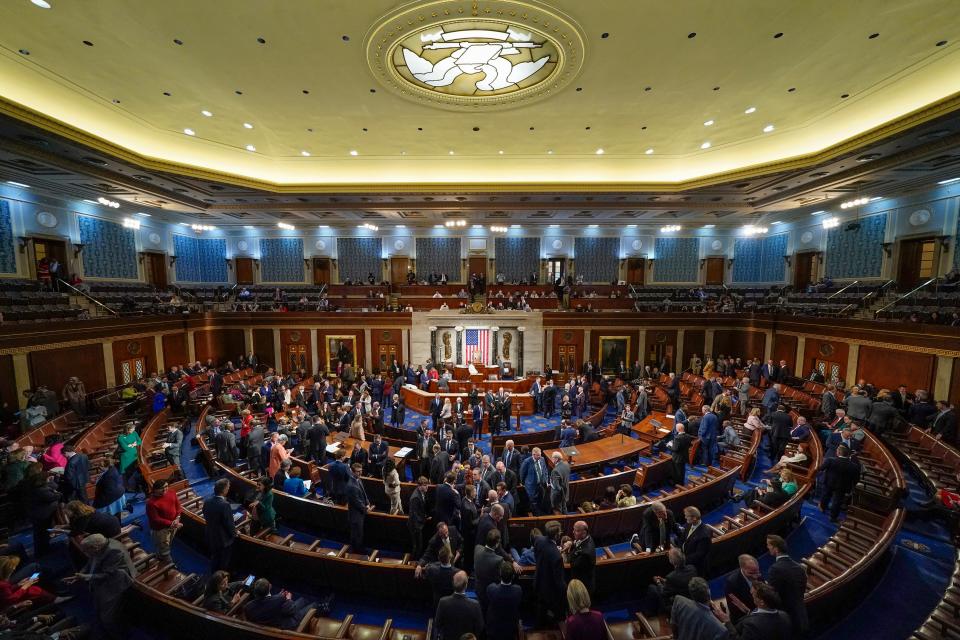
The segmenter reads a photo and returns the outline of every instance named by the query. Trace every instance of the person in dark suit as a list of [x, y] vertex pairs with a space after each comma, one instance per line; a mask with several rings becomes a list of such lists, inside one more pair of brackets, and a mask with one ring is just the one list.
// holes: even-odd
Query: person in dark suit
[[457, 441], [453, 437], [453, 430], [448, 427], [445, 431], [445, 437], [440, 441], [441, 448], [445, 454], [451, 455], [455, 458], [459, 457], [460, 451]]
[[86, 536], [80, 543], [81, 551], [87, 560], [80, 572], [63, 579], [63, 584], [71, 584], [82, 581], [87, 583], [92, 596], [95, 617], [91, 637], [113, 640], [129, 637], [125, 630], [122, 618], [124, 601], [126, 594], [133, 584], [137, 571], [127, 550], [120, 541], [106, 538], [103, 534], [95, 533]]
[[861, 470], [860, 464], [850, 459], [850, 449], [843, 445], [836, 447], [836, 455], [825, 459], [818, 470], [818, 474], [823, 473], [823, 492], [819, 506], [821, 511], [826, 513], [829, 508], [830, 520], [835, 523], [838, 519], [842, 504], [845, 498], [853, 489], [860, 476]]
[[461, 497], [454, 486], [456, 475], [451, 471], [445, 473], [442, 484], [438, 485], [435, 494], [435, 508], [434, 515], [437, 522], [444, 522], [455, 527], [459, 526], [460, 516]]
[[430, 403], [428, 411], [432, 419], [433, 430], [436, 431], [438, 428], [443, 407], [443, 403], [438, 392]]
[[308, 431], [309, 454], [309, 458], [321, 466], [326, 465], [327, 461], [326, 445], [329, 434], [329, 430], [322, 418], [318, 417], [313, 418], [313, 423]]
[[573, 526], [573, 539], [565, 544], [563, 548], [564, 559], [570, 566], [570, 577], [581, 581], [587, 589], [588, 593], [593, 594], [595, 587], [596, 550], [595, 544], [590, 534], [586, 521], [576, 521]]
[[768, 584], [756, 580], [751, 587], [751, 596], [757, 607], [734, 623], [729, 615], [717, 606], [713, 606], [714, 615], [723, 623], [729, 632], [731, 638], [738, 638], [744, 640], [789, 639], [798, 637], [791, 632], [791, 620], [788, 614], [781, 609], [782, 603], [775, 589]]
[[259, 578], [253, 583], [251, 598], [244, 607], [243, 611], [245, 619], [256, 624], [288, 630], [295, 630], [306, 613], [312, 607], [312, 603], [302, 598], [294, 600], [290, 592], [284, 591], [271, 595], [271, 585], [269, 581], [263, 578]]
[[487, 640], [512, 640], [516, 639], [520, 618], [520, 607], [523, 593], [521, 586], [512, 584], [516, 574], [512, 564], [508, 562], [501, 562], [499, 569], [499, 583], [489, 584], [486, 589], [487, 608], [485, 612]]
[[571, 467], [563, 458], [563, 454], [556, 450], [551, 456], [553, 464], [553, 468], [550, 473], [549, 479], [550, 493], [550, 501], [552, 510], [561, 514], [566, 514], [569, 496]]
[[233, 467], [236, 461], [238, 452], [235, 435], [233, 434], [234, 427], [232, 422], [225, 422], [224, 426], [215, 437], [215, 448], [217, 456], [217, 460], [229, 467]]
[[214, 484], [214, 496], [204, 502], [202, 511], [205, 524], [205, 530], [207, 549], [210, 556], [211, 573], [220, 570], [229, 570], [230, 560], [234, 542], [237, 536], [232, 508], [226, 497], [230, 486], [229, 479], [222, 478]]
[[901, 416], [906, 417], [912, 403], [910, 399], [907, 386], [901, 383], [896, 391], [891, 394], [891, 400], [894, 407], [900, 414]]
[[685, 471], [687, 462], [689, 461], [690, 449], [693, 441], [692, 437], [685, 433], [685, 427], [683, 423], [677, 423], [675, 427], [676, 434], [668, 446], [670, 446], [673, 471], [673, 482], [678, 485], [684, 485], [686, 481]]
[[778, 405], [776, 409], [769, 417], [771, 425], [770, 437], [771, 445], [771, 450], [770, 454], [771, 460], [778, 461], [784, 454], [787, 444], [790, 440], [790, 435], [794, 425], [791, 417], [783, 405]]
[[541, 399], [544, 418], [549, 418], [553, 415], [556, 407], [557, 388], [550, 379], [544, 388], [541, 395]]
[[511, 471], [516, 475], [519, 480], [520, 475], [521, 457], [518, 450], [515, 447], [514, 440], [507, 440], [503, 450], [500, 455], [500, 460], [504, 465], [506, 469]]
[[75, 450], [73, 446], [68, 444], [63, 447], [63, 454], [67, 459], [63, 474], [61, 486], [62, 499], [65, 503], [74, 500], [78, 500], [86, 504], [90, 501], [87, 498], [87, 485], [90, 479], [88, 456]]
[[676, 522], [672, 511], [668, 510], [661, 501], [653, 501], [643, 515], [640, 534], [635, 534], [631, 539], [631, 546], [638, 551], [651, 552], [665, 550], [671, 548], [670, 536], [676, 529]]
[[766, 542], [768, 553], [776, 559], [768, 571], [768, 581], [780, 598], [783, 610], [789, 615], [794, 638], [802, 638], [807, 631], [809, 626], [806, 608], [804, 600], [807, 578], [803, 565], [794, 561], [788, 554], [786, 542], [782, 537], [774, 535], [767, 535]]
[[702, 523], [699, 509], [692, 506], [684, 507], [685, 526], [681, 528], [679, 537], [681, 548], [684, 552], [687, 563], [695, 566], [700, 577], [708, 577], [709, 565], [709, 555], [712, 543], [712, 537], [708, 528]]
[[424, 434], [418, 435], [416, 443], [416, 454], [419, 461], [419, 476], [430, 477], [430, 467], [433, 457], [433, 449], [437, 442], [429, 428]]
[[731, 621], [734, 624], [755, 609], [756, 605], [752, 591], [752, 585], [761, 580], [762, 576], [758, 561], [752, 555], [743, 554], [738, 557], [738, 568], [728, 574], [724, 582], [724, 594]]
[[454, 437], [457, 443], [457, 448], [459, 452], [464, 452], [468, 451], [470, 441], [474, 433], [474, 428], [465, 422], [461, 422], [454, 430]]
[[929, 431], [933, 434], [935, 438], [953, 444], [956, 437], [957, 427], [957, 420], [955, 412], [948, 402], [944, 400], [939, 400], [936, 404], [937, 412], [933, 417], [930, 423]]
[[562, 557], [558, 547], [561, 530], [560, 522], [552, 520], [545, 523], [543, 535], [534, 537], [533, 546], [536, 563], [536, 570], [534, 580], [534, 593], [537, 609], [537, 624], [540, 629], [564, 619], [566, 611], [566, 585]]
[[895, 422], [899, 419], [899, 413], [888, 396], [884, 396], [877, 399], [873, 404], [867, 422], [868, 426], [872, 432], [881, 435], [894, 427]]
[[391, 405], [391, 425], [397, 427], [398, 427], [404, 423], [405, 415], [405, 406], [398, 393], [394, 393]]
[[421, 569], [431, 562], [436, 562], [439, 558], [440, 549], [445, 548], [449, 548], [451, 555], [450, 563], [454, 564], [458, 563], [463, 551], [463, 540], [457, 528], [449, 526], [445, 522], [441, 521], [436, 524], [436, 530], [434, 534], [427, 543], [423, 554], [419, 560], [418, 567]]
[[373, 509], [373, 505], [369, 501], [361, 480], [362, 465], [353, 463], [352, 468], [353, 477], [347, 482], [346, 491], [346, 496], [348, 512], [348, 522], [350, 530], [350, 544], [352, 553], [364, 553], [364, 526], [366, 514]]
[[679, 595], [689, 597], [688, 585], [690, 580], [698, 575], [696, 567], [687, 563], [685, 555], [678, 547], [671, 547], [668, 552], [668, 558], [672, 569], [665, 577], [653, 576], [654, 583], [648, 586], [647, 595], [642, 604], [643, 613], [648, 616], [655, 616], [662, 612], [667, 612], [671, 610], [674, 598]]
[[467, 572], [459, 571], [453, 577], [454, 594], [440, 598], [434, 619], [434, 626], [437, 636], [437, 640], [459, 640], [466, 634], [471, 634], [477, 638], [483, 637], [484, 623], [483, 613], [480, 605], [477, 601], [467, 597], [465, 593], [468, 580]]
[[674, 410], [677, 410], [680, 406], [680, 379], [672, 372], [669, 376], [669, 381], [666, 390], [670, 403]]
[[478, 541], [474, 549], [473, 564], [476, 585], [475, 590], [479, 602], [483, 611], [487, 611], [487, 587], [499, 580], [501, 563], [504, 562], [500, 531], [496, 527], [487, 530], [483, 538], [477, 537]]
[[443, 479], [448, 470], [451, 466], [453, 458], [441, 450], [441, 445], [435, 444], [432, 457], [430, 460], [429, 478], [431, 483], [439, 485], [443, 483]]
[[548, 494], [548, 482], [549, 474], [544, 460], [538, 447], [534, 447], [530, 458], [523, 461], [520, 472], [520, 481], [524, 485], [533, 515], [541, 515], [543, 511], [543, 504]]
[[430, 563], [423, 567], [417, 565], [417, 575], [425, 578], [430, 585], [433, 598], [433, 607], [435, 611], [440, 599], [453, 594], [453, 577], [458, 570], [452, 566], [451, 551], [445, 547], [440, 547], [438, 553], [438, 560]]
[[379, 478], [383, 476], [383, 470], [384, 464], [389, 456], [389, 446], [387, 442], [383, 440], [381, 434], [374, 434], [374, 438], [367, 451], [368, 455], [368, 463], [366, 469], [368, 475]]
[[411, 539], [411, 557], [417, 558], [421, 555], [423, 546], [423, 529], [426, 523], [426, 492], [430, 481], [426, 477], [420, 476], [417, 480], [417, 486], [411, 495], [409, 500], [407, 524]]

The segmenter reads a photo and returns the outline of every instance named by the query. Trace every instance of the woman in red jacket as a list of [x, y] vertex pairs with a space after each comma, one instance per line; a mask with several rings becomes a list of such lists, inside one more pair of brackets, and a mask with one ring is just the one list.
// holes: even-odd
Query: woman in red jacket
[[55, 602], [56, 598], [53, 594], [36, 585], [38, 578], [33, 578], [31, 574], [15, 583], [11, 579], [20, 563], [20, 558], [16, 556], [0, 556], [0, 610], [24, 601], [30, 601], [35, 607]]

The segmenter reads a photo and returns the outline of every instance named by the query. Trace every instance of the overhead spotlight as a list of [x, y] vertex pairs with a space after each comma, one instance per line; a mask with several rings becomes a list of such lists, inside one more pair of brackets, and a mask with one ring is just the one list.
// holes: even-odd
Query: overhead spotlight
[[369, 223], [365, 223], [361, 225], [360, 224], [360, 228], [366, 229], [370, 231], [378, 231], [379, 227], [375, 225]]
[[711, 126], [714, 124], [714, 120], [711, 119], [704, 122], [703, 125], [707, 127]]
[[185, 128], [183, 131], [186, 135], [190, 136], [194, 136], [195, 135], [195, 131], [194, 130], [189, 128]]
[[638, 225], [636, 224], [629, 224], [628, 223], [627, 228], [637, 228]]
[[8, 180], [7, 183], [13, 186], [21, 188], [30, 188], [30, 185], [29, 185], [22, 183]]
[[645, 152], [646, 155], [650, 155], [654, 153], [654, 149], [652, 148], [648, 148]]
[[822, 225], [824, 229], [830, 229], [835, 228], [839, 226], [840, 222], [839, 218], [833, 217], [826, 218], [822, 220]]
[[484, 228], [482, 224], [475, 224], [471, 226], [474, 229], [482, 229]]
[[244, 124], [243, 122], [243, 127], [247, 129], [253, 129], [254, 127], [254, 125], [250, 123], [246, 122]]
[[150, 214], [143, 212], [137, 212], [133, 215], [135, 215], [143, 217], [152, 217], [151, 214]]
[[938, 184], [942, 185], [946, 185], [955, 183], [959, 181], [960, 181], [960, 177], [956, 177], [954, 178], [938, 181]]
[[140, 229], [141, 224], [139, 220], [137, 220], [130, 218], [124, 218], [122, 222], [123, 227], [132, 229], [136, 230]]
[[51, 9], [51, 4], [45, 0], [30, 0], [34, 5], [40, 8], [47, 9]]
[[244, 228], [246, 230], [255, 230], [255, 226], [249, 225], [244, 225], [243, 229]]
[[205, 110], [201, 110], [201, 114], [206, 117], [212, 117], [213, 115], [213, 113], [208, 110], [204, 109]]
[[287, 223], [282, 222], [278, 222], [277, 227], [283, 230], [286, 230], [291, 231], [295, 230], [295, 226]]
[[499, 155], [503, 155], [504, 153], [504, 151], [503, 150], [499, 150], [498, 153]]
[[589, 228], [594, 229], [598, 228], [599, 225], [597, 224], [591, 224], [590, 223]]
[[211, 231], [216, 229], [216, 227], [207, 225], [191, 224], [190, 228], [196, 232]]
[[504, 226], [491, 226], [490, 229], [493, 232], [502, 233], [506, 233], [508, 230], [508, 228]]
[[716, 225], [714, 224], [706, 224], [708, 225], [703, 225], [702, 229], [703, 228], [706, 229], [710, 229], [715, 228]]
[[349, 155], [353, 156], [357, 156], [358, 155], [358, 151], [354, 150], [350, 150], [349, 153]]
[[752, 107], [748, 107], [744, 112], [746, 114], [751, 114], [755, 112], [756, 111], [756, 107], [750, 106]]
[[675, 232], [681, 230], [681, 225], [667, 225], [660, 228], [661, 233], [668, 233]]
[[774, 131], [775, 128], [773, 124], [767, 124], [763, 129], [763, 133], [768, 133]]
[[819, 210], [814, 212], [813, 212], [809, 215], [813, 216], [817, 216], [822, 215], [827, 213], [827, 211], [823, 210]]
[[251, 144], [249, 144], [245, 146], [246, 150], [251, 152], [255, 152], [256, 150], [255, 146]]
[[449, 150], [448, 153], [449, 155], [453, 155], [455, 154], [454, 150]]
[[743, 229], [744, 234], [748, 236], [758, 235], [767, 233], [768, 229], [767, 227], [764, 227], [752, 225], [745, 225]]
[[605, 152], [603, 148], [598, 148], [595, 152], [596, 155], [603, 155]]
[[113, 201], [103, 197], [98, 197], [97, 202], [104, 206], [110, 207], [115, 209], [120, 207], [120, 203], [116, 201]]
[[325, 225], [319, 225], [318, 228], [321, 229], [328, 229], [330, 228], [329, 225]]
[[702, 143], [700, 147], [702, 149], [707, 149], [711, 147], [711, 143], [709, 141], [705, 141], [707, 142]]
[[521, 225], [519, 224], [512, 224], [511, 227], [513, 229], [520, 229], [521, 227]]
[[846, 209], [864, 205], [870, 201], [870, 197], [862, 197], [844, 202], [840, 205], [842, 209]]
[[301, 153], [302, 156], [307, 157], [311, 156], [311, 153], [305, 150], [301, 151]]

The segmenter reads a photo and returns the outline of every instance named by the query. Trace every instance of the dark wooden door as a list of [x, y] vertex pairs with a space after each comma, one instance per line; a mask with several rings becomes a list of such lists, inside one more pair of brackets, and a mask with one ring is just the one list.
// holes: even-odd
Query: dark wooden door
[[328, 258], [313, 258], [312, 264], [313, 278], [313, 284], [318, 285], [329, 284], [330, 280], [330, 262]]
[[808, 286], [817, 280], [817, 252], [804, 252], [795, 255], [794, 284], [795, 290], [800, 291], [805, 291]]
[[902, 288], [911, 289], [928, 279], [936, 275], [937, 249], [937, 241], [933, 238], [902, 240], [899, 255], [898, 282]]
[[242, 285], [250, 285], [254, 284], [254, 263], [252, 258], [244, 257], [239, 257], [235, 259], [236, 275], [236, 283]]
[[645, 272], [646, 258], [630, 258], [627, 263], [627, 280], [628, 284], [639, 285], [643, 285], [645, 282]]
[[706, 259], [705, 272], [705, 285], [722, 285], [724, 280], [724, 275], [725, 257], [710, 257]]
[[467, 275], [467, 279], [473, 274], [477, 274], [485, 278], [487, 274], [487, 259], [485, 255], [475, 255], [469, 257], [468, 262], [469, 272]]
[[407, 276], [410, 266], [410, 262], [408, 257], [391, 257], [390, 262], [390, 280], [391, 284], [402, 285], [407, 283]]
[[57, 240], [42, 238], [34, 238], [34, 244], [35, 256], [37, 264], [44, 256], [50, 260], [57, 260], [59, 264], [58, 276], [61, 280], [70, 281], [69, 266], [67, 255], [66, 242], [62, 240]]
[[165, 255], [161, 253], [149, 252], [144, 254], [144, 274], [147, 282], [154, 285], [159, 290], [165, 290], [167, 287], [167, 260]]

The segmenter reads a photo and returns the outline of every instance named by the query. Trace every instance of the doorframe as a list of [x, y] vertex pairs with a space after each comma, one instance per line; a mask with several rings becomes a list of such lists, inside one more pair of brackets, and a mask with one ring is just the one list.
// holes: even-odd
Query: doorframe
[[34, 233], [24, 236], [27, 240], [24, 254], [27, 258], [27, 277], [34, 280], [37, 278], [36, 269], [36, 261], [37, 263], [35, 243], [36, 239], [64, 243], [67, 261], [68, 271], [71, 275], [76, 274], [85, 278], [86, 274], [82, 272], [82, 256], [77, 253], [76, 246], [80, 243], [73, 243], [69, 236], [41, 233]]

